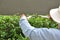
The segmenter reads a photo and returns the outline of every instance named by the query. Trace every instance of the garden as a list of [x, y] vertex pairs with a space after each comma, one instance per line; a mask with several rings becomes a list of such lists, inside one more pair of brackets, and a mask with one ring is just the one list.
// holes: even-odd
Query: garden
[[[19, 25], [20, 16], [14, 15], [9, 16], [11, 15], [7, 16], [9, 15], [0, 15], [0, 40], [29, 40], [29, 38], [25, 37], [24, 34], [23, 34], [21, 29]], [[42, 16], [34, 15], [36, 16], [31, 16], [33, 17], [29, 18], [29, 20], [28, 20], [31, 25], [37, 28], [57, 28], [57, 23], [50, 19], [41, 17]]]

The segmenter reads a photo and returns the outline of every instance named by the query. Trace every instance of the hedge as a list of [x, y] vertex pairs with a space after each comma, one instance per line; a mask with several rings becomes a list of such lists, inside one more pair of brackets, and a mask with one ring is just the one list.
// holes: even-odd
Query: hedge
[[[19, 25], [19, 21], [20, 17], [15, 15], [11, 16], [4, 15], [0, 15], [0, 40], [28, 40], [30, 39], [26, 38], [22, 32], [22, 31]], [[46, 18], [42, 18], [41, 16], [34, 16], [28, 20], [31, 25], [38, 28], [44, 27], [51, 28], [57, 28], [57, 23], [51, 20]]]
[[34, 16], [33, 17], [29, 19], [29, 23], [33, 26], [37, 28], [57, 28], [57, 26], [58, 24], [52, 20], [48, 18], [44, 18], [40, 16], [37, 15], [36, 17], [36, 15]]

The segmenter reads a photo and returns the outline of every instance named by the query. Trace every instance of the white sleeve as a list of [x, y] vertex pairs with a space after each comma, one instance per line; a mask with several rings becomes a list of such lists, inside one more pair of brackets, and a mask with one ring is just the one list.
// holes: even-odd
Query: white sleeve
[[31, 26], [25, 16], [24, 16], [20, 18], [20, 20], [19, 24], [25, 36], [29, 37], [29, 36], [31, 32], [31, 31], [35, 28]]

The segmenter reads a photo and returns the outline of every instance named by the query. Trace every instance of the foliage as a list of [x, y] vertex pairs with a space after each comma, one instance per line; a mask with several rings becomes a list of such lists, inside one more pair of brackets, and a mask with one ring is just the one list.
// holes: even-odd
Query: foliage
[[13, 15], [15, 16], [4, 16], [0, 15], [0, 40], [21, 40], [28, 39], [23, 37], [25, 35], [23, 35], [21, 30], [19, 26], [19, 18], [20, 20], [19, 16]]
[[[7, 16], [3, 15], [5, 16], [1, 15], [0, 16], [0, 40], [27, 40], [29, 39], [25, 37], [22, 32], [21, 28], [19, 26], [19, 21], [20, 17], [15, 15], [11, 16]], [[40, 27], [38, 28], [42, 27], [53, 28], [57, 28], [57, 23], [54, 22], [49, 19], [40, 17], [38, 16], [33, 16], [33, 17], [29, 19], [29, 23], [33, 26], [36, 27]]]
[[39, 28], [57, 28], [57, 23], [52, 20], [48, 18], [44, 18], [40, 16], [36, 15], [38, 16], [34, 16], [29, 19], [29, 23], [33, 26]]

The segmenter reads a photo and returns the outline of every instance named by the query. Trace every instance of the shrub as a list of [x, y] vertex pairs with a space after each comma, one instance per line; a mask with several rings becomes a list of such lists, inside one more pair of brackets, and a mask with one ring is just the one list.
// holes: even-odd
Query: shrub
[[[15, 15], [13, 16], [6, 16], [0, 15], [0, 40], [27, 40], [29, 39], [25, 37], [22, 32], [21, 28], [19, 26], [19, 21], [20, 17]], [[57, 23], [56, 23], [53, 21], [49, 19], [40, 17], [39, 16], [35, 16], [29, 19], [29, 23], [33, 26], [38, 28], [42, 27], [53, 28], [57, 28]]]
[[23, 35], [21, 30], [19, 26], [19, 18], [20, 20], [19, 16], [13, 15], [15, 16], [4, 16], [0, 15], [0, 40], [25, 40], [23, 39], [27, 40], [28, 39], [23, 37], [25, 36]]
[[33, 16], [33, 17], [29, 19], [29, 23], [33, 26], [37, 28], [57, 28], [57, 23], [52, 20], [48, 18], [44, 18], [40, 16]]

